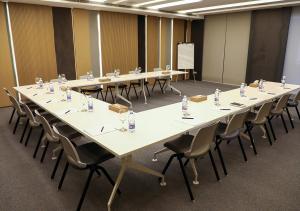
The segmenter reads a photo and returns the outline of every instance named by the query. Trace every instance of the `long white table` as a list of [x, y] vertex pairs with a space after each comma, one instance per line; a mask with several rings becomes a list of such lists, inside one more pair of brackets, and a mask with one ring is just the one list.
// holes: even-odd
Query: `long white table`
[[114, 98], [115, 102], [113, 103], [116, 103], [117, 98], [118, 98], [126, 102], [130, 105], [132, 106], [132, 103], [121, 95], [119, 91], [119, 84], [124, 82], [140, 80], [145, 104], [147, 104], [147, 99], [145, 91], [145, 85], [144, 87], [145, 80], [153, 78], [158, 78], [162, 77], [166, 79], [167, 79], [166, 84], [164, 88], [164, 93], [168, 87], [169, 88], [181, 95], [181, 91], [175, 88], [171, 83], [172, 76], [175, 76], [187, 74], [186, 72], [181, 71], [171, 70], [169, 74], [164, 74], [162, 73], [166, 71], [159, 71], [134, 74], [136, 73], [128, 74], [124, 74], [120, 75], [117, 77], [111, 76], [113, 77], [104, 77], [110, 79], [110, 81], [102, 82], [98, 80], [102, 78], [95, 78], [91, 80], [84, 79], [78, 80], [72, 80], [67, 82], [66, 85], [72, 88], [77, 88], [89, 86], [100, 85], [115, 84], [115, 94], [116, 98]]
[[[59, 89], [57, 83], [55, 86], [55, 94], [47, 94], [46, 89], [36, 89], [34, 84], [30, 86], [14, 87], [17, 91], [35, 103], [78, 131], [85, 136], [109, 151], [121, 160], [121, 168], [114, 187], [107, 205], [109, 211], [115, 195], [124, 175], [125, 171], [129, 168], [141, 171], [161, 178], [164, 183], [164, 178], [162, 174], [152, 170], [133, 161], [133, 153], [136, 151], [177, 136], [191, 130], [198, 129], [216, 121], [221, 120], [235, 113], [248, 109], [279, 97], [285, 94], [296, 90], [300, 88], [298, 85], [287, 84], [285, 88], [281, 87], [279, 83], [265, 82], [265, 92], [259, 92], [257, 88], [246, 87], [245, 97], [241, 97], [238, 89], [234, 89], [220, 94], [220, 106], [214, 106], [213, 95], [209, 95], [207, 101], [199, 103], [189, 102], [189, 113], [195, 119], [187, 120], [182, 120], [181, 103], [177, 103], [145, 111], [141, 112], [135, 114], [136, 127], [136, 131], [133, 133], [116, 130], [101, 134], [92, 134], [88, 131], [92, 128], [102, 128], [102, 126], [110, 128], [121, 128], [121, 123], [117, 114], [108, 110], [108, 103], [95, 99], [93, 100], [95, 108], [93, 112], [80, 112], [82, 108], [81, 104], [82, 94], [72, 91], [72, 102], [61, 101], [62, 97], [62, 93]], [[233, 102], [243, 103], [245, 107], [234, 107], [229, 104]], [[71, 110], [71, 112], [64, 114], [66, 110]], [[226, 108], [231, 110], [221, 110], [221, 108]]]

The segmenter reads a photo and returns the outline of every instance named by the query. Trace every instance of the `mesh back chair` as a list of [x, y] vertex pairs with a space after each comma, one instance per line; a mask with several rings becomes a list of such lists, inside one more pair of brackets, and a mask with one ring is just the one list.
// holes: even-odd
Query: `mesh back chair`
[[291, 94], [287, 94], [280, 97], [280, 98], [275, 105], [274, 108], [271, 109], [269, 118], [269, 122], [271, 129], [271, 130], [274, 140], [276, 140], [276, 136], [274, 130], [273, 131], [272, 120], [275, 116], [276, 117], [280, 116], [281, 119], [286, 133], [288, 133], [288, 131], [286, 123], [283, 115], [283, 111], [286, 109], [288, 115], [290, 119], [293, 128], [293, 125], [288, 108], [287, 107], [288, 99], [290, 98]]
[[[99, 175], [101, 175], [100, 170], [101, 170], [108, 180], [114, 187], [115, 183], [104, 167], [100, 166], [100, 164], [114, 157], [114, 156], [106, 150], [102, 148], [94, 142], [90, 142], [76, 147], [71, 142], [66, 136], [62, 135], [59, 129], [54, 125], [53, 129], [61, 141], [65, 156], [66, 156], [67, 160], [62, 176], [59, 183], [58, 189], [60, 190], [63, 184], [64, 179], [66, 175], [69, 165], [76, 169], [81, 170], [89, 170], [89, 174], [84, 188], [76, 210], [79, 211], [82, 205], [88, 188], [93, 175], [95, 172]], [[117, 193], [120, 193], [119, 189]]]
[[269, 130], [267, 126], [267, 123], [268, 121], [271, 131], [273, 131], [273, 128], [271, 124], [270, 123], [269, 115], [273, 105], [273, 102], [267, 102], [263, 104], [256, 113], [254, 112], [249, 112], [249, 113], [246, 119], [246, 123], [249, 135], [251, 140], [253, 140], [253, 137], [251, 132], [254, 127], [257, 126], [263, 126], [267, 134], [267, 135], [270, 145], [272, 145], [272, 141], [270, 135]]
[[[136, 99], [138, 99], [138, 95], [136, 89], [136, 87], [141, 87], [142, 85], [142, 81], [140, 81], [145, 79], [140, 79], [142, 80], [135, 81], [131, 81], [129, 87], [128, 91], [128, 95], [130, 95], [131, 88], [133, 88], [136, 96]], [[149, 82], [148, 81], [144, 81], [144, 86], [145, 86], [149, 97], [151, 96], [149, 90], [148, 86]], [[135, 74], [135, 71], [130, 71], [129, 74]]]
[[195, 176], [193, 183], [198, 185], [198, 176], [196, 168], [196, 159], [204, 156], [208, 154], [210, 158], [217, 180], [219, 180], [219, 176], [212, 154], [210, 149], [213, 142], [215, 138], [215, 132], [219, 123], [215, 123], [199, 130], [196, 136], [188, 135], [184, 135], [172, 141], [164, 143], [164, 146], [170, 150], [176, 153], [172, 154], [162, 172], [164, 176], [172, 161], [177, 156], [185, 182], [187, 188], [189, 193], [190, 198], [193, 202], [194, 199], [188, 179], [185, 170], [182, 160], [182, 158], [186, 158], [191, 160], [192, 169], [193, 169]]
[[299, 120], [300, 120], [300, 114], [298, 109], [298, 105], [300, 100], [300, 91], [298, 91], [296, 95], [293, 97], [295, 98], [289, 99], [287, 106], [290, 107], [294, 107], [296, 110]]
[[[10, 119], [9, 120], [9, 124], [11, 124], [12, 120], [16, 110], [14, 106], [11, 108], [13, 108]], [[7, 95], [8, 96], [10, 96], [11, 95], [9, 91], [8, 92], [7, 88], [3, 88], [3, 89]]]
[[[244, 128], [245, 121], [249, 111], [248, 111], [236, 114], [233, 115], [228, 123], [229, 124], [224, 123], [220, 123], [217, 129], [216, 134], [216, 148], [218, 152], [221, 162], [223, 169], [225, 175], [227, 175], [227, 171], [223, 157], [222, 152], [221, 154], [220, 144], [225, 140], [229, 142], [230, 141], [236, 139], [238, 139], [239, 144], [241, 149], [244, 160], [247, 161], [247, 158], [243, 145], [240, 135]], [[255, 149], [255, 146], [253, 142], [252, 143], [252, 144]]]
[[[80, 91], [81, 93], [89, 95], [94, 94], [96, 93], [97, 95], [96, 96], [98, 100], [99, 94], [100, 92], [102, 100], [104, 100], [104, 97], [102, 91], [103, 91], [103, 87], [102, 89], [101, 87], [97, 85], [98, 86], [89, 86], [80, 88]], [[86, 75], [82, 75], [84, 76], [80, 76], [80, 79], [87, 79], [88, 76]]]
[[[60, 140], [57, 134], [53, 130], [50, 124], [45, 117], [40, 114], [39, 113], [39, 112], [35, 110], [36, 118], [38, 122], [42, 125], [44, 132], [42, 139], [40, 139], [36, 146], [36, 148], [33, 156], [35, 159], [38, 150], [40, 146], [41, 142], [43, 143], [42, 148], [44, 148], [40, 161], [42, 163], [44, 160], [44, 158], [50, 142], [56, 144], [57, 146], [53, 151], [53, 155], [52, 159], [57, 159], [54, 169], [52, 173], [51, 178], [53, 179], [58, 166], [62, 155]], [[74, 139], [81, 136], [81, 134], [80, 134], [69, 126], [62, 123], [56, 123], [58, 128], [62, 131], [60, 132], [70, 139]], [[61, 150], [60, 151], [58, 158], [54, 155], [57, 150]]]
[[[161, 90], [162, 94], [164, 94], [164, 87], [168, 79], [165, 77], [158, 77], [160, 78], [155, 78], [155, 79], [154, 83], [152, 87], [152, 91], [153, 93], [156, 83], [158, 83]], [[160, 68], [154, 68], [153, 71], [155, 72], [162, 71], [162, 69]]]

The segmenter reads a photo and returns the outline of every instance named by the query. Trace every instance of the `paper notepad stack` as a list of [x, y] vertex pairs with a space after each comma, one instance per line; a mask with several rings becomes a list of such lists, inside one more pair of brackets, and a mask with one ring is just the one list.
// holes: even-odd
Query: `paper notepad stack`
[[113, 104], [109, 105], [109, 110], [119, 113], [123, 113], [128, 111], [128, 107], [120, 104]]
[[207, 96], [201, 95], [195, 95], [197, 96], [192, 96], [190, 97], [190, 101], [195, 102], [202, 102], [207, 100]]
[[111, 79], [107, 77], [101, 77], [103, 78], [99, 78], [99, 82], [107, 82], [111, 81]]

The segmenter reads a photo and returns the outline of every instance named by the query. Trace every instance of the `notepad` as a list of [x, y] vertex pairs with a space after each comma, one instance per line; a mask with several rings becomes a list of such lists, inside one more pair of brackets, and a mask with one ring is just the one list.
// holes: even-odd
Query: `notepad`
[[[109, 124], [98, 124], [100, 125], [93, 126], [83, 130], [85, 131], [85, 132], [91, 136], [97, 136], [111, 132], [115, 131], [116, 129], [116, 128]], [[103, 127], [103, 131], [102, 129]]]

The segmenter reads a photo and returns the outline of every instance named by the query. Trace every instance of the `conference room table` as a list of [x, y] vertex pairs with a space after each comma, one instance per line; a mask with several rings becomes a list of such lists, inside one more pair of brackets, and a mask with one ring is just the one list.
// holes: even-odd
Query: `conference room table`
[[[90, 140], [98, 144], [112, 153], [121, 161], [121, 168], [117, 177], [115, 185], [107, 204], [108, 211], [110, 210], [117, 190], [123, 178], [125, 172], [129, 169], [134, 169], [161, 178], [161, 186], [165, 185], [164, 176], [160, 173], [142, 165], [134, 160], [134, 153], [139, 150], [144, 149], [151, 145], [164, 142], [187, 132], [204, 127], [214, 122], [222, 120], [233, 114], [247, 110], [268, 101], [274, 100], [287, 93], [292, 92], [300, 88], [299, 85], [286, 84], [284, 89], [280, 83], [268, 82], [264, 82], [265, 87], [263, 92], [259, 92], [258, 88], [245, 87], [245, 97], [240, 96], [239, 88], [220, 93], [220, 106], [214, 106], [214, 95], [208, 95], [207, 100], [199, 103], [193, 102], [189, 102], [189, 107], [188, 112], [193, 119], [182, 119], [181, 103], [176, 103], [136, 113], [135, 114], [135, 121], [136, 127], [135, 132], [121, 132], [121, 122], [119, 118], [119, 114], [108, 109], [109, 104], [97, 99], [93, 99], [94, 107], [94, 112], [82, 112], [83, 108], [82, 100], [84, 99], [82, 94], [71, 90], [72, 100], [69, 102], [65, 100], [64, 92], [60, 91], [58, 84], [55, 84], [55, 90], [54, 94], [50, 94], [46, 88], [41, 89], [37, 89], [36, 85], [32, 85], [15, 87], [15, 90], [53, 115], [79, 132]], [[234, 101], [244, 105], [239, 107], [231, 105]], [[106, 128], [101, 132], [102, 127]]]
[[[132, 107], [132, 103], [121, 95], [119, 91], [119, 87], [120, 83], [121, 83], [140, 80], [145, 104], [147, 104], [147, 99], [145, 91], [145, 85], [144, 87], [145, 80], [147, 80], [153, 78], [162, 78], [166, 79], [166, 86], [164, 86], [164, 93], [168, 87], [169, 88], [173, 90], [179, 94], [181, 97], [181, 91], [179, 90], [171, 84], [172, 76], [175, 76], [187, 74], [186, 72], [182, 71], [178, 71], [174, 70], [166, 71], [161, 71], [146, 72], [138, 73], [134, 73], [124, 74], [116, 76], [105, 76], [107, 77], [94, 78], [89, 80], [85, 79], [77, 80], [71, 80], [66, 83], [66, 86], [68, 86], [72, 88], [77, 88], [89, 86], [114, 84], [115, 86], [115, 94], [116, 98], [114, 98], [115, 102], [113, 103], [116, 103], [117, 98], [118, 98], [126, 102]], [[105, 79], [109, 79], [109, 81], [104, 81]]]

